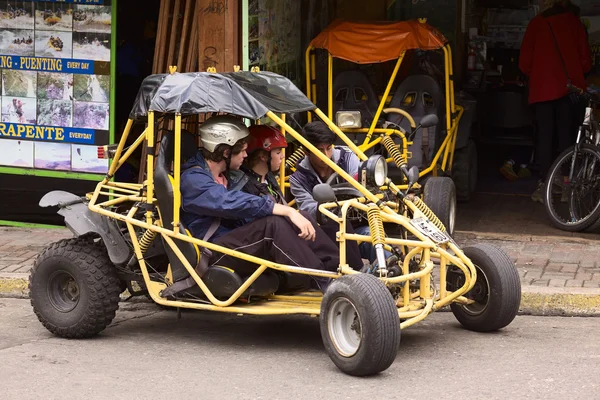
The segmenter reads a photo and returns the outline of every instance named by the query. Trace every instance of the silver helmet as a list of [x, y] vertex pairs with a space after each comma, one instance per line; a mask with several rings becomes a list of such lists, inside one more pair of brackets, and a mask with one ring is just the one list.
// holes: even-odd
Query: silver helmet
[[239, 119], [235, 117], [226, 115], [212, 117], [202, 124], [199, 129], [200, 134], [200, 138], [204, 148], [213, 153], [215, 149], [219, 144], [224, 144], [232, 146], [239, 140], [249, 136], [249, 131], [245, 124]]

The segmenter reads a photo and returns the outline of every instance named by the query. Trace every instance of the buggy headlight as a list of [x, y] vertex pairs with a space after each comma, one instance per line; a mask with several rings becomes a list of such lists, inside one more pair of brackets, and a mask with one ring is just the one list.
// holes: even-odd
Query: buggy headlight
[[361, 163], [359, 170], [359, 177], [363, 186], [373, 186], [380, 187], [384, 185], [387, 178], [388, 170], [385, 157], [381, 155], [373, 155], [365, 161]]
[[360, 111], [338, 111], [336, 114], [336, 125], [341, 128], [362, 128], [362, 119]]

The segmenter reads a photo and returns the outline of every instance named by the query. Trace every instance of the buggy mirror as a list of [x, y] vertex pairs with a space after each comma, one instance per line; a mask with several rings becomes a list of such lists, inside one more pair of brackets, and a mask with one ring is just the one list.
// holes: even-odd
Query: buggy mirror
[[313, 189], [313, 197], [317, 202], [319, 204], [336, 201], [336, 197], [333, 188], [328, 184], [317, 184]]
[[419, 177], [419, 170], [417, 166], [412, 166], [409, 170], [407, 175], [408, 181], [408, 186], [410, 187], [412, 186], [418, 181]]
[[425, 128], [433, 127], [439, 123], [439, 120], [436, 114], [428, 114], [421, 119], [420, 123], [420, 127]]

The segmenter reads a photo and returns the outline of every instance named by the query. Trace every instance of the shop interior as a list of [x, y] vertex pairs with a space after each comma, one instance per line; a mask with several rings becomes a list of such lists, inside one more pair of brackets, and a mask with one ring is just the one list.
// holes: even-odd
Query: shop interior
[[[540, 178], [535, 152], [536, 130], [535, 117], [528, 103], [528, 80], [519, 69], [519, 55], [521, 42], [529, 21], [543, 9], [543, 0], [513, 0], [373, 1], [367, 9], [358, 1], [345, 1], [302, 2], [302, 31], [298, 40], [301, 44], [297, 57], [299, 65], [299, 87], [305, 89], [303, 52], [314, 37], [337, 18], [362, 21], [388, 20], [397, 21], [425, 18], [447, 38], [453, 50], [455, 100], [468, 109], [471, 137], [476, 144], [478, 177], [475, 192], [470, 202], [458, 204], [457, 229], [511, 234], [518, 233], [557, 235], [569, 234], [550, 227], [542, 204], [533, 201], [531, 197], [537, 186]], [[443, 89], [443, 55], [442, 51], [418, 52], [412, 51], [407, 53], [390, 94], [390, 99], [399, 85], [408, 75], [425, 74], [434, 76]], [[368, 76], [375, 93], [381, 95], [384, 91], [395, 62], [367, 65], [355, 64], [334, 58], [333, 75], [348, 69], [358, 69]], [[588, 32], [593, 58], [600, 40], [600, 10], [591, 2], [573, 0], [581, 11], [581, 18]], [[327, 86], [327, 56], [325, 52], [317, 55], [317, 105], [326, 110]], [[263, 44], [250, 53], [251, 64], [266, 70], [283, 73], [276, 57], [263, 56]], [[588, 85], [599, 85], [600, 75], [598, 60], [588, 77]], [[262, 37], [264, 32], [260, 21], [254, 37]], [[288, 76], [294, 81], [296, 74], [287, 64]], [[253, 41], [251, 16], [249, 42]]]

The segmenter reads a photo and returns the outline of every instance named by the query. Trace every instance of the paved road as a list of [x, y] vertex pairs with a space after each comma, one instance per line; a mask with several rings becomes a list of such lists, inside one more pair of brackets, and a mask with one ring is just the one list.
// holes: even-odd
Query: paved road
[[345, 376], [336, 369], [323, 350], [316, 318], [297, 316], [261, 318], [186, 311], [178, 321], [174, 311], [162, 311], [150, 304], [128, 304], [119, 311], [116, 322], [97, 338], [81, 341], [54, 338], [39, 324], [26, 300], [0, 299], [0, 375], [3, 399], [104, 399], [294, 399], [299, 398], [356, 399], [478, 398], [491, 399], [598, 399], [600, 364], [599, 318], [518, 317], [505, 331], [493, 334], [478, 334], [460, 329], [451, 313], [438, 313], [403, 332], [401, 349], [393, 366], [378, 376], [362, 379]]

